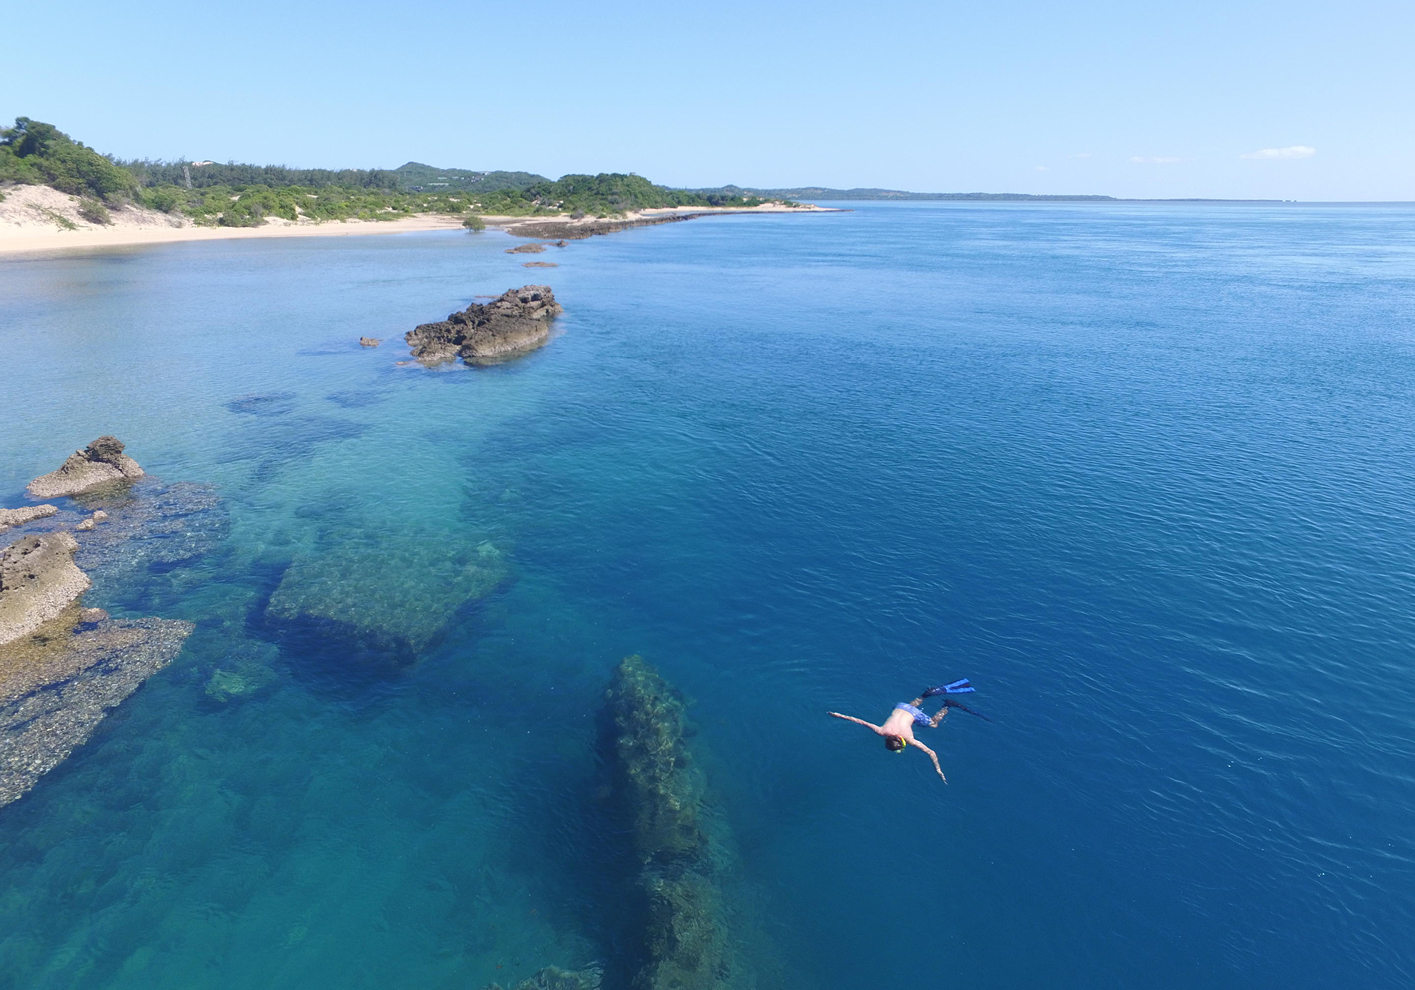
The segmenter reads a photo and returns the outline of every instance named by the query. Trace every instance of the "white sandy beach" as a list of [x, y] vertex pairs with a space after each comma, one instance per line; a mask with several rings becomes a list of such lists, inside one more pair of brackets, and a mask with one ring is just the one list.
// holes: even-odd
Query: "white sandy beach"
[[[27, 255], [77, 249], [135, 246], [188, 241], [276, 237], [343, 236], [399, 233], [461, 228], [461, 218], [442, 214], [427, 214], [387, 221], [358, 221], [295, 222], [269, 217], [263, 226], [246, 228], [196, 226], [187, 218], [133, 206], [113, 209], [111, 225], [90, 224], [77, 214], [79, 199], [42, 186], [11, 186], [4, 190], [5, 199], [0, 202], [0, 256]], [[822, 212], [828, 209], [814, 206], [788, 207], [770, 203], [748, 210], [727, 208], [687, 207], [630, 212], [618, 219], [631, 219], [686, 213], [799, 212]], [[519, 223], [556, 219], [567, 223], [590, 224], [597, 222], [592, 216], [574, 222], [565, 217], [518, 217], [488, 216], [483, 218], [492, 229], [508, 229]]]

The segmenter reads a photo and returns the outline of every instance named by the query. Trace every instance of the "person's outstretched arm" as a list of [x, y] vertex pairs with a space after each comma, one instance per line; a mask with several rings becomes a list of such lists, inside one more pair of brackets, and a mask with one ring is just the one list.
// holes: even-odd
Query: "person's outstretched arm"
[[878, 734], [884, 733], [882, 727], [872, 724], [860, 719], [836, 712], [827, 712], [830, 716], [846, 720], [870, 728]]
[[935, 752], [924, 744], [916, 740], [913, 744], [929, 756], [938, 774], [943, 781], [947, 783], [946, 777], [942, 770]]

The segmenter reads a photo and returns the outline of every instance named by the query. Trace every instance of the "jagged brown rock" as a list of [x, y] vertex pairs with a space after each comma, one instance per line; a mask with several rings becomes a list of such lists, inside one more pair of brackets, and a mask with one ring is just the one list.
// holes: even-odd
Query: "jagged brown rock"
[[382, 341], [380, 338], [374, 338], [363, 336], [360, 337], [360, 345], [363, 347], [378, 347]]
[[89, 579], [74, 563], [73, 554], [79, 547], [73, 536], [63, 531], [20, 538], [0, 553], [0, 644], [10, 643], [36, 631], [45, 623], [56, 618], [92, 585]]
[[134, 460], [123, 453], [124, 444], [113, 436], [106, 435], [99, 437], [85, 448], [72, 454], [59, 469], [35, 479], [27, 487], [28, 493], [37, 498], [48, 498], [75, 495], [105, 484], [133, 480], [143, 477], [144, 472]]
[[506, 250], [505, 253], [521, 254], [524, 253], [540, 253], [546, 250], [544, 245], [536, 243], [527, 243]]
[[445, 321], [420, 325], [405, 335], [414, 357], [425, 365], [434, 365], [461, 357], [467, 364], [488, 364], [530, 351], [543, 345], [549, 337], [551, 319], [563, 312], [549, 286], [527, 285], [507, 292], [489, 303], [474, 303], [465, 310], [451, 314]]

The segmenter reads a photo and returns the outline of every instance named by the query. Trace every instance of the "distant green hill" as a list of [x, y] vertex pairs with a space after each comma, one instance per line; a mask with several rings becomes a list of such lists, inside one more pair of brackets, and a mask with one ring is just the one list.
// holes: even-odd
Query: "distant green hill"
[[847, 200], [870, 201], [874, 200], [959, 201], [1115, 201], [1114, 197], [1102, 195], [1039, 195], [1015, 193], [926, 193], [876, 188], [841, 189], [825, 187], [798, 187], [782, 189], [746, 188], [731, 185], [717, 188], [692, 190], [702, 195], [752, 195], [763, 199], [818, 200]]
[[490, 171], [473, 171], [461, 169], [443, 169], [415, 162], [409, 162], [392, 171], [396, 174], [399, 187], [411, 191], [425, 191], [459, 189], [466, 190], [475, 188], [478, 192], [487, 193], [508, 189], [521, 190], [535, 184], [551, 181], [542, 176], [528, 172]]

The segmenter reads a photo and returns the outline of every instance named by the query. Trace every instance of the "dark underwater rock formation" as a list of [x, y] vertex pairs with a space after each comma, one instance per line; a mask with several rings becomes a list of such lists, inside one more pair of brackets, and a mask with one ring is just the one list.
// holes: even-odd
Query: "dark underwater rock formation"
[[287, 414], [295, 408], [297, 400], [295, 393], [283, 392], [284, 393], [251, 394], [228, 401], [225, 405], [228, 410], [239, 414], [257, 416], [278, 416]]
[[644, 659], [634, 655], [622, 661], [606, 694], [605, 745], [612, 762], [617, 802], [628, 823], [636, 857], [642, 865], [635, 884], [645, 919], [643, 963], [633, 981], [634, 990], [722, 990], [735, 984], [726, 914], [720, 889], [716, 826], [704, 802], [706, 781], [685, 743], [686, 711], [679, 695]]
[[167, 484], [150, 476], [112, 493], [105, 491], [83, 496], [82, 500], [100, 526], [82, 535], [76, 563], [101, 581], [121, 580], [138, 573], [170, 570], [212, 552], [229, 533], [229, 514], [214, 486], [202, 483], [182, 482]]
[[99, 620], [90, 629], [72, 632], [85, 617], [77, 607], [71, 608], [30, 636], [0, 647], [0, 807], [18, 798], [85, 741], [109, 710], [125, 699], [148, 677], [168, 664], [178, 653], [193, 628], [192, 623], [153, 618], [136, 620]]
[[35, 632], [45, 623], [55, 619], [91, 586], [91, 580], [73, 563], [78, 544], [73, 536], [63, 531], [20, 538], [0, 552], [0, 644], [10, 643]]
[[84, 449], [74, 453], [56, 470], [33, 480], [26, 488], [34, 498], [48, 498], [75, 495], [102, 485], [118, 482], [132, 481], [143, 476], [144, 472], [134, 460], [123, 453], [124, 444], [114, 437], [106, 435], [98, 438]]
[[[594, 968], [578, 971], [567, 971], [552, 966], [539, 971], [533, 976], [516, 985], [512, 990], [600, 990], [602, 976], [600, 970]], [[497, 982], [485, 987], [485, 990], [503, 990]]]
[[487, 364], [525, 353], [541, 346], [548, 340], [551, 319], [563, 312], [549, 286], [529, 285], [508, 292], [488, 303], [474, 303], [465, 310], [451, 314], [445, 321], [420, 325], [405, 335], [414, 357], [425, 365], [434, 365], [461, 357], [467, 364]]
[[451, 540], [385, 530], [370, 534], [347, 534], [293, 560], [265, 608], [264, 625], [279, 639], [319, 645], [352, 660], [410, 664], [436, 640], [461, 608], [491, 593], [506, 580], [510, 571], [501, 552], [489, 542], [470, 549]]

